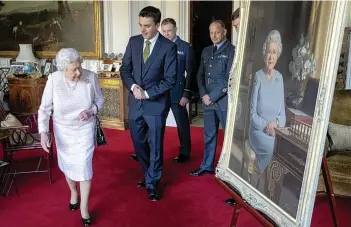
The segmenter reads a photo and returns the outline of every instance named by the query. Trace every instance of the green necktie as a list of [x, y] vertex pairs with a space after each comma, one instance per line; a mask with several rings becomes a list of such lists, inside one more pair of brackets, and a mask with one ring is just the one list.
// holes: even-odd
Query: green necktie
[[145, 64], [149, 56], [150, 52], [150, 46], [151, 42], [148, 40], [144, 42], [146, 43], [146, 44], [143, 54], [143, 58]]

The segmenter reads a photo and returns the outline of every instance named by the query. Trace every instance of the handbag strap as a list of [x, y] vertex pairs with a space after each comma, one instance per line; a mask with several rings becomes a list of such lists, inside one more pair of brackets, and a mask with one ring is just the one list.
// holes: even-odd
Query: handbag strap
[[97, 115], [99, 111], [99, 109], [96, 103], [93, 104], [96, 106], [97, 110]]

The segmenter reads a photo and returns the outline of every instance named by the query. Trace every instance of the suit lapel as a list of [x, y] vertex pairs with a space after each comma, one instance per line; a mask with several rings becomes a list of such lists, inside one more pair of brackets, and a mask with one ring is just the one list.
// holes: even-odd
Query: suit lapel
[[137, 60], [136, 65], [139, 66], [140, 72], [140, 73], [136, 74], [142, 76], [143, 60], [143, 48], [144, 40], [142, 36], [140, 34], [140, 40], [138, 46], [137, 44], [137, 48], [138, 48], [136, 52], [138, 55], [136, 59]]
[[160, 40], [161, 38], [161, 34], [160, 34], [155, 44], [155, 46], [154, 46], [151, 54], [144, 65], [142, 72], [143, 70], [143, 78], [147, 72], [152, 64], [159, 51], [162, 46], [162, 41]]

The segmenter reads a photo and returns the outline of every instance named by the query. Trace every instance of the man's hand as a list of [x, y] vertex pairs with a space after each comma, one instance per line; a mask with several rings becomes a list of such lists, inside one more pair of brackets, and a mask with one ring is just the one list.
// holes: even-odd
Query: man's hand
[[145, 94], [144, 96], [145, 92], [144, 91], [140, 86], [136, 85], [133, 89], [133, 94], [135, 98], [139, 100], [146, 99]]
[[203, 103], [206, 105], [211, 105], [212, 103], [212, 101], [211, 101], [209, 96], [207, 94], [203, 96], [202, 99]]
[[187, 98], [183, 97], [182, 97], [179, 103], [180, 106], [186, 106], [189, 102], [189, 100]]

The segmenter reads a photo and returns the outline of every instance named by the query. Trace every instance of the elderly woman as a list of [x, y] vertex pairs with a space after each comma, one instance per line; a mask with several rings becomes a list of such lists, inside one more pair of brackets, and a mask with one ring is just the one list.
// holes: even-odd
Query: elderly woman
[[284, 127], [286, 122], [284, 98], [284, 88], [282, 75], [276, 70], [274, 68], [282, 52], [282, 45], [280, 33], [276, 30], [272, 30], [267, 36], [263, 46], [264, 68], [256, 72], [252, 85], [250, 109], [250, 117], [249, 140], [250, 144], [256, 155], [259, 169], [262, 174], [271, 160], [274, 148], [275, 134], [275, 128], [280, 127]]
[[81, 67], [83, 59], [77, 50], [70, 48], [63, 48], [56, 54], [57, 67], [58, 71], [49, 75], [43, 95], [41, 104], [38, 113], [38, 128], [41, 135], [41, 144], [44, 150], [48, 151], [51, 142], [48, 136], [49, 128], [49, 120], [52, 113], [53, 119], [53, 128], [55, 137], [59, 167], [64, 174], [71, 192], [69, 207], [70, 210], [78, 210], [78, 196], [76, 182], [80, 182], [80, 208], [83, 225], [87, 226], [91, 225], [91, 221], [88, 210], [88, 200], [91, 186], [92, 172], [92, 161], [94, 150], [94, 145], [95, 127], [96, 121], [94, 117], [103, 104], [103, 98], [101, 90], [98, 84], [96, 74]]

